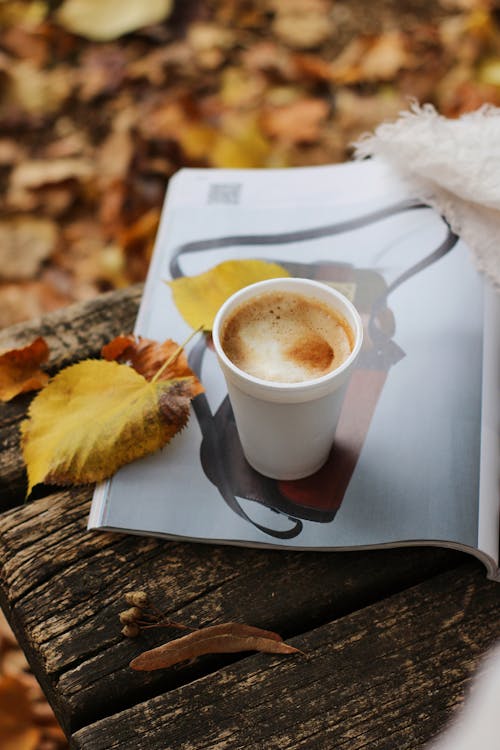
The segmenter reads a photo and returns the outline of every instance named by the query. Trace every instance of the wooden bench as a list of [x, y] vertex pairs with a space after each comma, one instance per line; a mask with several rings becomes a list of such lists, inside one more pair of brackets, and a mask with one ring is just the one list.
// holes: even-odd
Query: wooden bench
[[[1, 406], [0, 537], [0, 602], [73, 747], [84, 750], [242, 748], [246, 750], [324, 748], [418, 750], [442, 728], [464, 696], [470, 678], [485, 651], [500, 635], [500, 586], [487, 580], [483, 566], [471, 557], [453, 551], [433, 548], [340, 553], [312, 553], [268, 551], [163, 541], [153, 538], [85, 531], [93, 487], [71, 489], [43, 488], [35, 500], [23, 505], [26, 479], [19, 448], [18, 430], [31, 398], [27, 395]], [[172, 637], [170, 631], [154, 628], [135, 640], [122, 637], [117, 613], [125, 608], [124, 593], [144, 588], [173, 619], [197, 626], [235, 620], [277, 631], [306, 655], [276, 656], [252, 653], [210, 656], [166, 670], [149, 673], [133, 672], [128, 665], [133, 656]], [[98, 353], [102, 345], [118, 333], [131, 331], [142, 288], [133, 287], [1, 332], [0, 348], [25, 344], [41, 333], [51, 346], [50, 371]]]

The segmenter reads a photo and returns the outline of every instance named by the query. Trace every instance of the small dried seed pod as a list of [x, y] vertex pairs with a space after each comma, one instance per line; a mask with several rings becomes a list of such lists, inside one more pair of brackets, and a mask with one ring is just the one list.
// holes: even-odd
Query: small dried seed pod
[[137, 620], [141, 619], [142, 615], [142, 610], [137, 607], [132, 607], [123, 611], [119, 614], [119, 618], [122, 624], [126, 625], [129, 624], [135, 624]]
[[139, 607], [146, 607], [149, 603], [149, 598], [145, 591], [134, 591], [126, 593], [125, 598], [128, 604]]
[[134, 638], [138, 636], [140, 632], [140, 627], [135, 623], [130, 624], [125, 624], [120, 633], [127, 637]]

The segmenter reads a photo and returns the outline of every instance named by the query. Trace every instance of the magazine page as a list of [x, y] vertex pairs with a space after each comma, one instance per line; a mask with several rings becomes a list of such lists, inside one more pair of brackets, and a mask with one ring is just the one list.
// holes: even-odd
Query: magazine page
[[[346, 393], [334, 447], [326, 465], [313, 477], [292, 482], [279, 482], [261, 477], [243, 459], [222, 375], [208, 341], [201, 335], [188, 346], [189, 361], [207, 391], [193, 401], [190, 425], [161, 451], [124, 467], [96, 491], [88, 526], [223, 543], [329, 549], [419, 542], [478, 548], [483, 330], [483, 286], [466, 248], [433, 210], [409, 202], [402, 185], [384, 164], [372, 161], [323, 167], [281, 170], [182, 170], [171, 182], [135, 332], [156, 340], [184, 341], [191, 331], [173, 303], [167, 279], [201, 273], [230, 258], [259, 258], [280, 262], [291, 274], [330, 282], [350, 297], [364, 318], [365, 342], [359, 364]], [[498, 542], [498, 492], [483, 486], [486, 525]]]

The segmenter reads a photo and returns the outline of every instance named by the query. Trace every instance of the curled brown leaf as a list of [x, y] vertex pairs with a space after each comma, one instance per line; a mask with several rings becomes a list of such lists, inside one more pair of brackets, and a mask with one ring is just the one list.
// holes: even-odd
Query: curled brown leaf
[[[120, 335], [104, 346], [101, 351], [101, 356], [108, 361], [129, 362], [134, 369], [149, 381], [153, 378], [167, 360], [173, 356], [178, 348], [178, 344], [170, 339], [160, 344], [153, 340], [132, 335]], [[191, 378], [190, 384], [190, 398], [192, 398], [205, 390], [190, 368], [185, 354], [182, 350], [159, 376], [158, 380], [163, 381], [178, 378]]]
[[240, 623], [231, 622], [200, 629], [194, 632], [142, 653], [129, 664], [131, 668], [138, 671], [151, 671], [172, 666], [178, 663], [207, 654], [252, 651], [280, 654], [302, 653], [297, 649], [283, 642], [281, 637], [276, 633]]
[[49, 348], [46, 342], [42, 337], [38, 337], [28, 345], [24, 347], [10, 350], [0, 354], [0, 401], [8, 401], [21, 393], [43, 388], [48, 383], [49, 375], [40, 369], [40, 365], [48, 359], [49, 353]]

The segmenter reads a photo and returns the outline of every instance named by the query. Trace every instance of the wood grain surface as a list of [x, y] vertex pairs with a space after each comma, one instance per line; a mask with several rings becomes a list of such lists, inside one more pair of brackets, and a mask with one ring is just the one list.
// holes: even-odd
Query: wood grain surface
[[289, 641], [305, 652], [305, 656], [283, 657], [249, 656], [198, 681], [181, 687], [79, 731], [74, 735], [74, 747], [83, 750], [134, 750], [139, 747], [175, 748], [181, 750], [196, 748], [294, 749], [313, 748], [357, 750], [417, 750], [440, 730], [463, 697], [480, 653], [500, 634], [497, 585], [485, 581], [483, 571], [473, 562], [431, 579], [425, 583], [333, 621]]
[[[423, 548], [337, 553], [268, 551], [163, 541], [155, 538], [85, 531], [93, 487], [63, 490], [42, 486], [37, 499], [24, 505], [25, 477], [18, 445], [18, 428], [31, 398], [23, 395], [1, 410], [0, 488], [3, 507], [15, 505], [0, 515], [0, 601], [57, 715], [76, 748], [251, 748], [416, 748], [441, 727], [451, 708], [459, 702], [468, 679], [480, 656], [499, 634], [499, 585], [486, 580], [484, 567], [464, 554], [443, 549]], [[197, 661], [154, 673], [134, 673], [127, 664], [140, 652], [179, 634], [175, 631], [152, 630], [132, 641], [121, 636], [118, 615], [125, 607], [125, 592], [144, 588], [171, 618], [196, 627], [233, 620], [274, 630], [307, 653], [305, 657], [277, 657], [234, 654], [202, 657]], [[0, 346], [21, 345], [42, 333], [51, 345], [50, 371], [89, 356], [97, 356], [102, 345], [119, 332], [132, 330], [141, 288], [137, 288], [107, 296], [0, 334]]]

